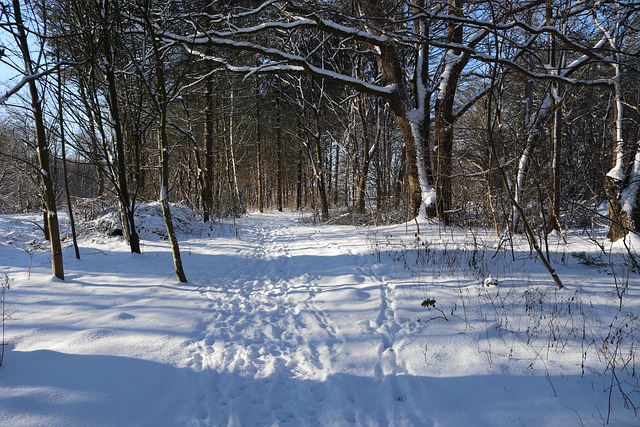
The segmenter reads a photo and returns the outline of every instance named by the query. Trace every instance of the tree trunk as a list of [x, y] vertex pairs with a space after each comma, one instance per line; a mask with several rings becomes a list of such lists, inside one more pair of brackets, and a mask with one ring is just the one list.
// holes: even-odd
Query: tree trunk
[[[562, 137], [562, 126], [561, 128], [562, 116], [561, 112], [562, 104], [558, 82], [551, 82], [551, 109], [553, 116], [551, 135], [550, 168], [548, 195], [547, 233], [554, 231], [560, 231], [560, 179], [559, 175], [560, 169], [560, 153]], [[557, 73], [562, 65], [562, 57], [558, 58], [556, 46], [556, 40], [553, 35], [549, 35], [548, 53], [549, 65], [551, 71]], [[551, 26], [555, 24], [553, 17], [553, 8], [551, 2], [548, 2], [546, 9], [546, 25]]]
[[257, 176], [257, 190], [258, 206], [260, 213], [264, 212], [265, 203], [264, 202], [264, 180], [262, 162], [262, 145], [261, 122], [261, 115], [259, 95], [259, 80], [256, 78], [255, 106], [256, 104], [256, 146], [257, 154], [256, 152]]
[[228, 127], [225, 132], [227, 137], [227, 173], [229, 185], [233, 199], [232, 201], [234, 210], [240, 211], [244, 211], [244, 205], [241, 199], [239, 188], [237, 173], [237, 168], [235, 148], [235, 95], [233, 83], [231, 83], [229, 112], [228, 121]]
[[[423, 103], [428, 94], [424, 84], [428, 69], [424, 67], [428, 60], [428, 53], [423, 39], [418, 49], [416, 73], [418, 90], [412, 94], [410, 89], [405, 82], [405, 73], [400, 54], [395, 44], [391, 43], [379, 46], [377, 61], [384, 81], [395, 86], [394, 93], [386, 97], [402, 136], [406, 166], [408, 198], [408, 218], [412, 219], [418, 215], [423, 204], [428, 209], [430, 189], [430, 183], [426, 181], [428, 174], [424, 169], [426, 157], [423, 149], [428, 142], [423, 140], [425, 135], [423, 126], [428, 125], [429, 107]], [[370, 0], [362, 3], [365, 11], [370, 16], [385, 16], [383, 4]], [[422, 35], [426, 34], [427, 29], [423, 22], [419, 22], [421, 28], [414, 29]], [[416, 98], [417, 108], [412, 108], [412, 98]], [[425, 5], [415, 4], [419, 9]], [[420, 4], [422, 0], [416, 0]]]
[[554, 231], [560, 231], [560, 161], [562, 134], [562, 121], [561, 106], [562, 102], [559, 97], [557, 83], [552, 83], [552, 99], [553, 119], [551, 136], [551, 140], [549, 188], [547, 223], [547, 233]]
[[[435, 108], [434, 135], [436, 148], [435, 171], [435, 187], [437, 196], [436, 207], [437, 216], [446, 224], [451, 224], [451, 213], [453, 196], [452, 191], [452, 171], [454, 124], [455, 120], [454, 109], [456, 94], [460, 75], [468, 59], [460, 49], [450, 48], [445, 53], [443, 74], [442, 74]], [[452, 44], [463, 44], [463, 28], [461, 23], [449, 23], [447, 41]], [[462, 17], [462, 0], [448, 0], [449, 14], [458, 17]]]
[[357, 108], [357, 112], [360, 119], [360, 123], [362, 143], [362, 162], [357, 184], [355, 206], [355, 212], [362, 214], [365, 213], [365, 201], [367, 194], [366, 190], [370, 161], [370, 139], [368, 129], [368, 122], [365, 110], [367, 108], [366, 103], [362, 98], [365, 95], [362, 95], [359, 100], [359, 105]]
[[209, 75], [206, 79], [205, 107], [204, 130], [205, 167], [203, 173], [202, 201], [203, 209], [203, 217], [205, 223], [211, 220], [210, 216], [213, 212], [213, 195], [214, 167], [213, 163], [214, 159], [213, 151], [214, 133], [213, 88], [213, 76]]
[[153, 52], [155, 57], [156, 87], [155, 100], [159, 115], [158, 140], [160, 152], [161, 179], [160, 194], [160, 201], [168, 238], [171, 245], [174, 268], [177, 279], [182, 283], [186, 283], [187, 279], [185, 275], [180, 252], [179, 245], [174, 228], [168, 196], [169, 184], [169, 148], [167, 132], [167, 96], [165, 79], [164, 74], [164, 62], [160, 52], [157, 40], [152, 30], [153, 27], [150, 21], [150, 16], [145, 13], [145, 17], [153, 42]]
[[75, 223], [72, 204], [70, 187], [69, 183], [66, 150], [66, 142], [64, 126], [64, 120], [62, 88], [62, 75], [60, 70], [58, 70], [57, 94], [58, 100], [59, 128], [63, 169], [63, 178], [70, 224], [74, 249], [76, 259], [80, 259], [80, 253], [77, 239]]
[[110, 4], [110, 0], [105, 0], [103, 4], [103, 11], [104, 15], [102, 25], [102, 45], [105, 64], [105, 73], [108, 89], [107, 102], [114, 129], [116, 152], [117, 170], [116, 174], [117, 178], [117, 184], [116, 188], [122, 209], [123, 227], [123, 231], [126, 230], [128, 234], [128, 242], [132, 253], [141, 253], [139, 236], [135, 226], [135, 216], [134, 207], [129, 194], [127, 180], [127, 174], [125, 152], [125, 144], [119, 107], [116, 78], [114, 71], [114, 54], [113, 47], [111, 43], [111, 36], [112, 28], [108, 25], [107, 18], [109, 12]]
[[[513, 191], [515, 201], [518, 205], [522, 206], [526, 178], [534, 148], [538, 144], [542, 130], [542, 124], [546, 119], [550, 111], [550, 100], [549, 95], [546, 96], [540, 109], [535, 113], [533, 113], [533, 81], [528, 78], [525, 88], [525, 106], [524, 127], [527, 131], [527, 138], [524, 150], [520, 156], [518, 164], [515, 187]], [[518, 211], [513, 204], [512, 209], [511, 231], [515, 233], [520, 233], [520, 224]]]
[[628, 165], [628, 156], [623, 134], [624, 110], [620, 64], [613, 64], [614, 72], [614, 94], [613, 111], [614, 115], [613, 138], [613, 167], [605, 177], [605, 189], [609, 202], [609, 215], [611, 223], [607, 236], [611, 241], [615, 241], [626, 236], [630, 230], [640, 230], [640, 209], [638, 201], [640, 180], [640, 146], [636, 144], [631, 165]]
[[[63, 258], [60, 237], [55, 195], [50, 169], [49, 151], [43, 115], [41, 100], [35, 80], [31, 79], [28, 84], [36, 133], [37, 155], [40, 172], [40, 182], [42, 186], [46, 217], [45, 223], [47, 227], [51, 250], [52, 272], [57, 278], [64, 280]], [[29, 44], [21, 12], [20, 0], [13, 0], [13, 5], [17, 30], [17, 38], [25, 66], [25, 75], [30, 77], [34, 73]]]
[[283, 173], [282, 162], [283, 154], [282, 129], [282, 121], [280, 107], [280, 96], [277, 96], [276, 101], [276, 157], [277, 193], [276, 198], [277, 210], [281, 212], [283, 211]]
[[303, 196], [303, 188], [302, 190], [303, 182], [303, 153], [302, 146], [299, 147], [296, 166], [296, 210], [302, 210], [303, 202], [302, 200]]
[[329, 207], [324, 176], [324, 159], [320, 135], [320, 120], [318, 111], [314, 110], [316, 114], [315, 116], [316, 128], [316, 136], [314, 139], [314, 173], [316, 176], [321, 205], [321, 216], [323, 221], [329, 220]]
[[334, 205], [337, 205], [339, 201], [339, 193], [340, 193], [339, 189], [340, 155], [340, 146], [336, 143], [335, 149], [334, 160], [335, 167], [334, 183], [333, 188], [334, 186], [333, 201]]

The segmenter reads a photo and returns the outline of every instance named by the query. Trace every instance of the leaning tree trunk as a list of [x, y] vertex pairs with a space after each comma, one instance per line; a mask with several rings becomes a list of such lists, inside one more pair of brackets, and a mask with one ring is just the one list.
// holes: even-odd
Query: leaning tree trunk
[[[515, 201], [518, 205], [522, 205], [523, 201], [526, 179], [534, 149], [538, 145], [542, 131], [542, 124], [547, 118], [550, 112], [550, 95], [546, 96], [540, 109], [535, 113], [532, 112], [532, 108], [533, 80], [528, 80], [526, 84], [525, 97], [525, 104], [526, 108], [524, 126], [527, 130], [527, 138], [525, 146], [519, 159], [515, 185], [513, 192]], [[515, 206], [512, 206], [512, 219], [511, 228], [512, 232], [517, 233], [521, 232], [521, 226], [518, 211]]]
[[[50, 169], [49, 151], [40, 96], [35, 79], [31, 79], [28, 84], [36, 132], [37, 155], [40, 172], [40, 180], [42, 187], [46, 218], [45, 222], [51, 248], [52, 272], [57, 278], [64, 280], [63, 260], [55, 195]], [[17, 29], [17, 37], [24, 63], [26, 76], [33, 76], [34, 72], [29, 45], [21, 13], [20, 0], [13, 0], [13, 5]]]
[[171, 245], [174, 267], [177, 279], [182, 283], [186, 283], [187, 279], [185, 275], [180, 253], [179, 244], [175, 233], [168, 196], [169, 182], [169, 148], [167, 132], [167, 100], [166, 83], [164, 75], [164, 63], [155, 34], [151, 30], [153, 27], [149, 19], [149, 15], [146, 14], [148, 28], [151, 32], [151, 36], [153, 41], [153, 53], [155, 57], [156, 89], [155, 99], [159, 115], [158, 139], [160, 152], [161, 180], [160, 195], [160, 202], [167, 232], [168, 239]]
[[178, 280], [183, 283], [187, 282], [181, 258], [178, 240], [175, 234], [170, 207], [168, 199], [169, 175], [169, 149], [167, 141], [166, 124], [166, 104], [162, 109], [160, 117], [159, 141], [161, 169], [161, 181], [160, 202], [167, 232], [167, 234], [172, 250], [174, 269]]
[[[168, 239], [171, 245], [174, 267], [177, 279], [185, 284], [187, 280], [182, 263], [178, 240], [175, 233], [168, 196], [169, 182], [169, 147], [167, 133], [167, 99], [166, 86], [164, 74], [164, 63], [158, 45], [157, 40], [152, 31], [153, 51], [155, 58], [156, 88], [155, 99], [159, 115], [158, 140], [160, 152], [161, 179], [160, 194], [160, 203], [166, 228]], [[145, 15], [147, 19], [147, 24], [149, 29], [153, 28], [149, 20], [149, 16]]]

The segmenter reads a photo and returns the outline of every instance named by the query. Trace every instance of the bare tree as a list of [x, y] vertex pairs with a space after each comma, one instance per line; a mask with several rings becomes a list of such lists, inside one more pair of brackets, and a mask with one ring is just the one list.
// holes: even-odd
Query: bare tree
[[[57, 210], [56, 205], [56, 197], [51, 174], [49, 144], [47, 140], [43, 113], [41, 93], [38, 88], [37, 81], [34, 77], [38, 75], [36, 71], [36, 65], [32, 59], [31, 52], [31, 46], [29, 42], [19, 0], [13, 0], [13, 21], [9, 25], [13, 29], [12, 33], [18, 44], [24, 65], [24, 80], [28, 86], [34, 123], [37, 148], [37, 154], [40, 179], [45, 210], [45, 223], [51, 248], [52, 266], [52, 273], [58, 278], [64, 280], [64, 271], [62, 249], [61, 245]], [[8, 10], [3, 6], [3, 15], [8, 14]]]
[[169, 188], [169, 162], [170, 150], [167, 132], [168, 110], [169, 97], [167, 91], [167, 82], [165, 78], [165, 58], [160, 48], [158, 39], [151, 24], [152, 20], [150, 2], [146, 0], [143, 11], [152, 52], [152, 58], [154, 62], [155, 86], [151, 93], [158, 116], [158, 122], [157, 135], [160, 154], [161, 177], [160, 192], [160, 202], [168, 238], [171, 245], [175, 272], [177, 279], [181, 282], [186, 283], [187, 279], [184, 271], [178, 241], [175, 233], [168, 196]]

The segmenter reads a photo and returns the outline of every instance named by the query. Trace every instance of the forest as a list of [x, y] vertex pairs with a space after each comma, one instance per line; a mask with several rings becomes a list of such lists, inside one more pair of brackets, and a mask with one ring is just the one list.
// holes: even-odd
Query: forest
[[640, 325], [640, 2], [631, 0], [0, 0], [0, 425], [18, 426], [393, 426], [638, 426], [640, 379], [637, 367]]
[[140, 203], [159, 199], [179, 281], [186, 281], [170, 208], [177, 203], [199, 213], [204, 222], [243, 214], [249, 210], [310, 210], [318, 221], [348, 221], [377, 225], [403, 222], [421, 216], [448, 225], [491, 228], [497, 236], [525, 235], [544, 263], [540, 242], [551, 233], [605, 225], [611, 242], [640, 230], [639, 59], [640, 5], [634, 1], [474, 0], [336, 0], [332, 1], [104, 0], [4, 0], [0, 12], [3, 111], [0, 126], [0, 208], [6, 213], [43, 210], [44, 231], [50, 241], [54, 276], [64, 277], [57, 209], [67, 210], [73, 228], [75, 209], [86, 215], [112, 205], [118, 206], [122, 232], [133, 253], [141, 252], [135, 212]]

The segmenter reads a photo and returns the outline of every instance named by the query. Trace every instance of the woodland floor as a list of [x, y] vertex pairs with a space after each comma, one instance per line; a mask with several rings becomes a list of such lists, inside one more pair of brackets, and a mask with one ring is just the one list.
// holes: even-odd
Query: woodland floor
[[[558, 292], [540, 263], [531, 256], [526, 242], [498, 245], [492, 234], [421, 223], [420, 235], [414, 223], [374, 228], [309, 223], [299, 212], [253, 214], [207, 226], [176, 212], [182, 255], [189, 284], [175, 281], [169, 249], [158, 217], [150, 213], [139, 213], [143, 236], [143, 255], [132, 255], [122, 240], [86, 226], [80, 240], [81, 260], [74, 259], [72, 247], [65, 248], [66, 281], [51, 279], [50, 258], [35, 226], [36, 215], [0, 215], [0, 273], [6, 274], [11, 285], [5, 294], [6, 323], [4, 365], [0, 370], [0, 426], [364, 426], [544, 426], [603, 425], [638, 426], [632, 405], [640, 406], [636, 353], [640, 340], [640, 278], [628, 261], [629, 255], [621, 245], [607, 246], [604, 252], [592, 243], [604, 236], [576, 233], [556, 239], [550, 248], [551, 258], [567, 288]], [[498, 285], [483, 285], [490, 274]]]

